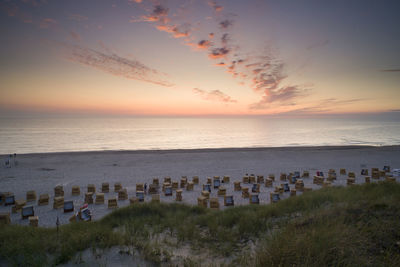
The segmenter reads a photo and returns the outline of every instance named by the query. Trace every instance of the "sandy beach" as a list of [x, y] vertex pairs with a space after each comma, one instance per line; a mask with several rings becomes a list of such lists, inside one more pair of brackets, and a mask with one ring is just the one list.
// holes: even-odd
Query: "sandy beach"
[[[275, 148], [219, 149], [144, 151], [112, 151], [30, 154], [16, 155], [17, 165], [12, 160], [10, 168], [5, 168], [3, 161], [0, 170], [0, 192], [12, 192], [17, 200], [26, 198], [26, 191], [35, 190], [37, 195], [47, 193], [51, 196], [49, 205], [39, 207], [36, 202], [30, 202], [26, 205], [34, 205], [35, 215], [39, 215], [39, 226], [50, 227], [56, 226], [57, 215], [62, 224], [66, 224], [73, 213], [63, 213], [62, 209], [57, 210], [53, 209], [54, 186], [60, 185], [64, 186], [65, 200], [74, 200], [75, 210], [84, 203], [84, 194], [87, 190], [87, 184], [95, 184], [96, 192], [100, 192], [102, 183], [107, 181], [110, 185], [110, 193], [105, 193], [105, 200], [111, 197], [116, 197], [117, 193], [112, 190], [114, 183], [119, 182], [127, 189], [129, 197], [134, 196], [137, 183], [151, 183], [154, 177], [159, 177], [161, 184], [165, 176], [170, 176], [173, 181], [180, 181], [181, 176], [187, 176], [189, 181], [195, 176], [199, 176], [200, 182], [194, 187], [194, 191], [183, 190], [183, 203], [197, 205], [197, 198], [208, 177], [230, 175], [230, 183], [222, 185], [227, 189], [227, 194], [232, 194], [236, 205], [248, 204], [249, 200], [241, 197], [241, 193], [233, 191], [233, 181], [241, 181], [244, 174], [264, 175], [265, 179], [270, 174], [275, 174], [276, 179], [273, 186], [280, 185], [279, 176], [280, 172], [310, 171], [310, 178], [304, 178], [304, 186], [318, 189], [322, 187], [313, 184], [313, 177], [318, 170], [326, 172], [331, 168], [336, 170], [339, 178], [332, 184], [345, 186], [347, 176], [339, 174], [339, 169], [343, 168], [356, 173], [356, 183], [364, 183], [364, 177], [360, 173], [362, 168], [370, 169], [375, 167], [381, 169], [386, 165], [396, 168], [400, 168], [400, 146], [373, 147], [359, 146], [349, 146], [345, 147], [297, 147]], [[112, 211], [107, 208], [107, 204], [99, 205], [90, 205], [95, 221]], [[261, 185], [260, 194], [260, 204], [269, 204], [269, 193], [274, 190]], [[22, 220], [19, 213], [11, 214], [11, 223], [27, 225], [29, 220]], [[75, 185], [80, 186], [81, 192], [80, 196], [71, 196], [71, 188]], [[175, 202], [175, 196], [165, 196], [160, 192], [162, 202]], [[11, 212], [11, 206], [0, 206], [0, 212]], [[118, 201], [119, 208], [130, 204], [129, 200]], [[217, 190], [212, 190], [211, 197], [217, 197]], [[220, 206], [223, 210], [223, 198], [219, 197]], [[145, 201], [151, 201], [151, 195], [146, 195]], [[289, 193], [284, 193], [283, 198], [289, 197]], [[3, 154], [2, 159], [8, 158]], [[252, 187], [246, 183], [245, 187]]]

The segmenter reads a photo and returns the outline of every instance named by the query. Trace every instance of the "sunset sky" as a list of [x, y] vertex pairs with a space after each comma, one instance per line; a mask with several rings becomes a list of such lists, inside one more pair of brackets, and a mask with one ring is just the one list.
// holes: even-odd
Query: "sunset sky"
[[305, 1], [301, 0], [291, 1], [234, 0], [218, 1], [197, 0], [187, 1], [127, 0], [111, 1], [16, 0], [12, 1], [0, 0], [0, 112], [85, 112], [97, 114], [168, 115], [213, 115], [291, 114], [386, 112], [400, 110], [400, 1]]

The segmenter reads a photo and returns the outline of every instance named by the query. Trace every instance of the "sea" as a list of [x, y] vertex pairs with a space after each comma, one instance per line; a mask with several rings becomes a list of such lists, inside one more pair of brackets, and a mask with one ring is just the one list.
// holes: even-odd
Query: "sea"
[[159, 150], [182, 149], [279, 147], [308, 146], [340, 146], [363, 145], [377, 146], [400, 145], [400, 112], [391, 113], [360, 115], [327, 115], [290, 117], [284, 116], [192, 117], [179, 117], [79, 116], [49, 116], [15, 117], [0, 117], [0, 154], [5, 155], [9, 154], [84, 151], [122, 150]]

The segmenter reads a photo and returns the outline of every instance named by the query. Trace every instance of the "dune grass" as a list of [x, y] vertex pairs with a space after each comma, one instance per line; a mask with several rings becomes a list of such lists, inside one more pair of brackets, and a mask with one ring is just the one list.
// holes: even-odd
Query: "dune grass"
[[395, 183], [378, 183], [358, 186], [326, 188], [284, 200], [276, 204], [268, 205], [252, 205], [229, 208], [223, 211], [218, 211], [180, 204], [162, 204], [147, 203], [121, 208], [111, 213], [99, 221], [88, 223], [75, 223], [61, 226], [58, 235], [56, 229], [35, 228], [13, 225], [0, 228], [0, 259], [15, 265], [43, 266], [66, 262], [79, 252], [89, 248], [108, 248], [114, 246], [129, 246], [138, 250], [144, 259], [156, 263], [171, 262], [175, 249], [189, 244], [193, 251], [193, 257], [187, 257], [182, 264], [196, 266], [196, 255], [204, 251], [211, 257], [219, 258], [230, 264], [256, 266], [306, 266], [327, 265], [400, 266], [400, 185]]

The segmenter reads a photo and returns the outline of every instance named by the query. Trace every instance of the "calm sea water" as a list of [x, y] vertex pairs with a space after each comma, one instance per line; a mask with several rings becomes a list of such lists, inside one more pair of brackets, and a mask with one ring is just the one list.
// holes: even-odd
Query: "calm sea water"
[[347, 145], [400, 145], [400, 117], [392, 114], [388, 116], [355, 116], [351, 117], [337, 116], [306, 118], [249, 117], [209, 118], [159, 118], [139, 117], [131, 118], [125, 117], [113, 118], [107, 117], [65, 118], [0, 118], [0, 154], [72, 151], [125, 150], [176, 149], [209, 148], [302, 146]]

